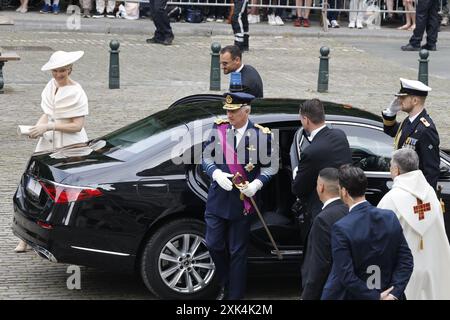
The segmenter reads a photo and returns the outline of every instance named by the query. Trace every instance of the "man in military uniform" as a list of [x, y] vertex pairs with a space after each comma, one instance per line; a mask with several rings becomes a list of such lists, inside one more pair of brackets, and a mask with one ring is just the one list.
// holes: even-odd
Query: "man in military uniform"
[[[439, 141], [439, 135], [433, 122], [424, 107], [426, 97], [431, 88], [419, 81], [400, 78], [401, 86], [400, 92], [396, 94], [397, 98], [392, 101], [389, 107], [383, 110], [382, 114], [384, 125], [384, 132], [395, 138], [394, 143], [395, 149], [404, 148], [410, 148], [416, 151], [419, 157], [419, 167], [424, 174], [429, 184], [436, 190], [440, 170]], [[396, 121], [396, 113], [401, 110], [409, 114], [401, 123]]]
[[[221, 293], [218, 298], [229, 299], [242, 299], [245, 293], [247, 270], [247, 251], [250, 229], [250, 218], [255, 210], [249, 198], [254, 196], [265, 185], [277, 171], [278, 159], [272, 149], [272, 141], [270, 129], [252, 123], [248, 118], [251, 110], [250, 103], [255, 96], [241, 92], [235, 93], [225, 93], [226, 101], [223, 107], [227, 112], [227, 120], [220, 119], [216, 120], [211, 134], [204, 146], [202, 163], [204, 171], [213, 179], [209, 189], [205, 212], [206, 230], [206, 243], [216, 268], [217, 275], [222, 286]], [[232, 177], [238, 173], [249, 183], [239, 189], [233, 185]], [[275, 161], [270, 160], [275, 157]]]

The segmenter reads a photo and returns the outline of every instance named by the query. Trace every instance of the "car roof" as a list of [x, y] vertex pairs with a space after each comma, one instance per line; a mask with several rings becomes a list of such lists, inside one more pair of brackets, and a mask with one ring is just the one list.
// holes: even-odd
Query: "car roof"
[[[226, 113], [222, 107], [223, 103], [223, 97], [219, 95], [194, 95], [179, 100], [173, 104], [167, 109], [160, 112], [171, 112], [180, 122], [187, 123], [197, 120], [219, 117], [221, 118], [225, 117]], [[304, 99], [266, 98], [260, 98], [252, 101], [251, 119], [256, 122], [263, 123], [298, 120], [298, 113], [300, 104], [306, 100]], [[350, 120], [379, 126], [382, 121], [381, 117], [370, 112], [356, 108], [350, 105], [335, 103], [327, 101], [322, 101], [324, 105], [327, 121], [338, 120]]]

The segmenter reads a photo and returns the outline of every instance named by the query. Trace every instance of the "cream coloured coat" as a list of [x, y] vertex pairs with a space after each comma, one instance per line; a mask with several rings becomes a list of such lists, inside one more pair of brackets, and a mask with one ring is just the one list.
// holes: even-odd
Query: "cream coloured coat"
[[[41, 108], [48, 118], [49, 122], [62, 123], [70, 122], [71, 118], [88, 115], [88, 100], [84, 91], [80, 85], [72, 80], [74, 84], [58, 88], [56, 92], [57, 84], [55, 79], [51, 79], [42, 92]], [[84, 128], [79, 132], [71, 133], [67, 133], [59, 131], [48, 131], [40, 138], [36, 147], [35, 152], [44, 151], [48, 151], [72, 144], [81, 143], [88, 141], [88, 137]]]

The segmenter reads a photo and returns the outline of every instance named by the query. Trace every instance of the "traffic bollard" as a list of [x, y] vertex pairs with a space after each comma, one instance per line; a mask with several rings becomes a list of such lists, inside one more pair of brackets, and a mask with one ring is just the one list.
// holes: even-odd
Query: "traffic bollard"
[[211, 60], [210, 81], [210, 90], [215, 91], [219, 91], [221, 90], [220, 69], [220, 54], [221, 46], [219, 43], [215, 42], [211, 45], [212, 54], [211, 52]]
[[110, 43], [110, 55], [109, 76], [109, 89], [119, 89], [120, 87], [120, 79], [119, 58], [119, 52], [120, 52], [119, 48], [120, 44], [119, 41], [115, 40], [111, 40]]
[[320, 50], [321, 55], [320, 58], [319, 73], [318, 80], [318, 84], [317, 91], [320, 92], [326, 92], [328, 91], [329, 71], [329, 58], [328, 56], [331, 50], [327, 47], [321, 47]]
[[421, 49], [419, 53], [419, 61], [418, 80], [425, 84], [426, 85], [428, 85], [428, 70], [429, 54], [428, 50], [424, 49]]

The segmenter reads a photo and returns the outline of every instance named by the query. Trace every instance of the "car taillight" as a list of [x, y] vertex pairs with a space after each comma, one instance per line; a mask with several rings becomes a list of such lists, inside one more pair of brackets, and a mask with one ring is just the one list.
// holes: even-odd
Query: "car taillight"
[[43, 228], [46, 229], [50, 230], [54, 228], [53, 227], [52, 225], [41, 221], [37, 221], [37, 224]]
[[89, 199], [90, 198], [102, 196], [103, 194], [100, 190], [93, 188], [62, 185], [45, 181], [39, 181], [45, 191], [54, 202], [60, 204], [77, 201]]

